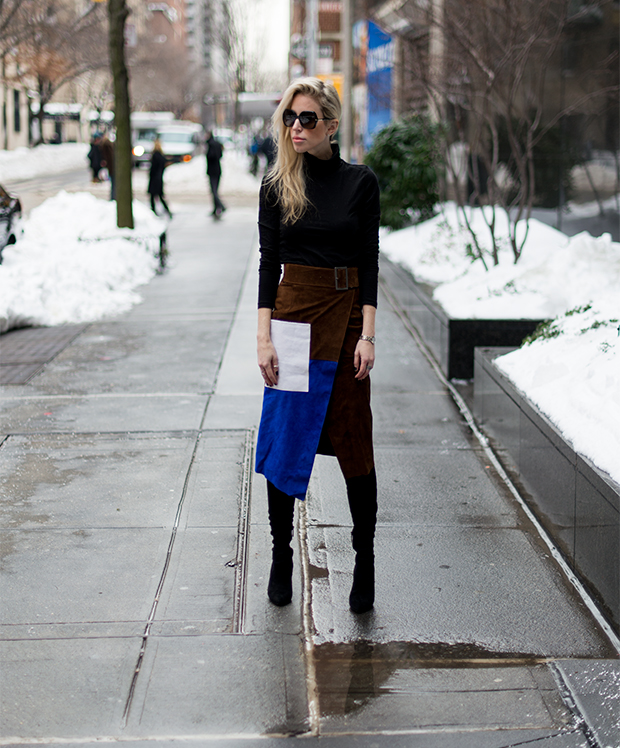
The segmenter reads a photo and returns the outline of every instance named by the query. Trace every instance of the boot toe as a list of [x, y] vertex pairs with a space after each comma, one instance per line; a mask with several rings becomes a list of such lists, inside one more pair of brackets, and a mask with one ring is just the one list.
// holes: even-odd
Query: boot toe
[[352, 612], [356, 614], [363, 614], [374, 608], [374, 593], [362, 593], [351, 591], [349, 598], [349, 605]]
[[268, 597], [271, 603], [279, 607], [283, 607], [291, 603], [292, 599], [292, 590], [291, 590], [273, 586], [268, 588]]
[[267, 592], [269, 600], [275, 605], [280, 607], [288, 605], [292, 600], [292, 563], [272, 563]]
[[375, 596], [374, 554], [369, 553], [364, 556], [358, 555], [353, 574], [353, 582], [350, 593], [349, 599], [349, 603], [351, 611], [357, 614], [365, 613], [373, 608]]

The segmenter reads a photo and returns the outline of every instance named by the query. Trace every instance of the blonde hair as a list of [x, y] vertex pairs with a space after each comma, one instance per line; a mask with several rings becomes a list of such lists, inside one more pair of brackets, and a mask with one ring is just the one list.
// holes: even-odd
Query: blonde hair
[[341, 102], [334, 86], [317, 78], [309, 77], [296, 80], [285, 90], [281, 101], [272, 118], [272, 124], [277, 151], [275, 163], [266, 180], [269, 190], [274, 190], [281, 208], [284, 223], [294, 223], [305, 213], [309, 203], [306, 193], [306, 185], [303, 153], [296, 153], [288, 133], [289, 128], [284, 125], [282, 117], [285, 110], [290, 109], [294, 98], [299, 94], [312, 98], [320, 108], [323, 117], [329, 120], [339, 120], [341, 113]]

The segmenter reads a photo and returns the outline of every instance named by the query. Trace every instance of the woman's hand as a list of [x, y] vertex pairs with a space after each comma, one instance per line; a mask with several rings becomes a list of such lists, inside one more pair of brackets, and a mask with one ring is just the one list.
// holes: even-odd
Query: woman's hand
[[278, 378], [278, 360], [276, 351], [270, 337], [271, 315], [271, 309], [261, 307], [258, 311], [257, 357], [260, 370], [266, 385], [271, 386], [277, 384]]
[[278, 361], [275, 347], [271, 341], [259, 341], [257, 348], [258, 360], [258, 364], [266, 386], [272, 386], [278, 383]]
[[[375, 360], [375, 348], [374, 344], [367, 340], [359, 339], [354, 354], [354, 359], [355, 379], [362, 380], [368, 377], [371, 369], [373, 368]], [[375, 326], [376, 308], [371, 305], [365, 305], [362, 307], [363, 321], [363, 328], [362, 332], [363, 336], [375, 337]]]
[[354, 357], [355, 379], [362, 380], [368, 377], [372, 368], [373, 368], [375, 359], [375, 347], [372, 343], [363, 340], [359, 340], [356, 346]]

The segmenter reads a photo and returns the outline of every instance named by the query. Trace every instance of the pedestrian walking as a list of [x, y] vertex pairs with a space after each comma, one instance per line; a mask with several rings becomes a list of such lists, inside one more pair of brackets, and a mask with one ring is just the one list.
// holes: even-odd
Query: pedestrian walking
[[250, 167], [249, 171], [252, 176], [256, 177], [258, 173], [259, 159], [259, 153], [261, 144], [258, 135], [254, 135], [251, 143], [248, 149], [248, 154], [250, 157]]
[[266, 161], [266, 172], [274, 165], [276, 155], [275, 144], [273, 137], [268, 133], [263, 139], [260, 145], [260, 150], [265, 157]]
[[172, 218], [172, 214], [164, 198], [164, 188], [163, 179], [164, 171], [169, 162], [164, 155], [160, 141], [156, 139], [153, 144], [149, 177], [148, 191], [150, 198], [152, 211], [157, 215], [156, 204], [156, 197], [160, 202], [170, 218]]
[[102, 160], [100, 144], [101, 144], [102, 134], [99, 132], [95, 132], [92, 138], [89, 151], [87, 157], [89, 161], [92, 174], [92, 182], [96, 183], [100, 182], [99, 173], [101, 169], [101, 160]]
[[206, 145], [207, 150], [206, 154], [207, 170], [213, 201], [213, 207], [212, 216], [219, 218], [226, 209], [219, 197], [219, 185], [222, 173], [221, 166], [221, 161], [223, 154], [223, 145], [214, 138], [213, 134], [210, 130], [207, 134]]
[[[267, 478], [268, 506], [273, 548], [267, 597], [276, 605], [287, 605], [292, 599], [293, 552], [291, 546], [295, 498], [304, 499], [316, 453], [336, 455], [344, 476], [353, 523], [352, 542], [356, 554], [349, 602], [352, 612], [364, 613], [374, 605], [374, 542], [377, 508], [377, 489], [373, 449], [369, 374], [375, 362], [375, 322], [378, 276], [379, 187], [372, 170], [342, 161], [337, 144], [331, 142], [339, 126], [341, 107], [336, 88], [315, 78], [303, 78], [289, 86], [273, 118], [277, 153], [273, 169], [266, 174], [261, 185], [259, 215], [260, 254], [257, 351], [259, 366], [266, 386], [257, 446], [256, 470]], [[280, 283], [281, 264], [285, 271]]]
[[107, 169], [111, 185], [110, 200], [116, 200], [115, 181], [115, 170], [114, 145], [106, 133], [102, 138], [100, 147], [101, 151], [101, 167]]

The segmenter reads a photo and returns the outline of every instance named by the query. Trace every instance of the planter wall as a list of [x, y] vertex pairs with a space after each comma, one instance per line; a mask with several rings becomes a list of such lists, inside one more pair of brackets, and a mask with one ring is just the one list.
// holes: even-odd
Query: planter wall
[[479, 349], [475, 352], [474, 413], [477, 421], [494, 443], [496, 451], [510, 472], [517, 476], [529, 504], [545, 528], [553, 538], [569, 563], [601, 605], [602, 610], [615, 630], [620, 634], [620, 486], [584, 458], [578, 455], [551, 422], [502, 375], [493, 363], [495, 358], [510, 349]]
[[450, 379], [471, 379], [474, 375], [474, 348], [480, 346], [488, 347], [503, 346], [519, 346], [524, 338], [533, 331], [542, 320], [500, 320], [456, 319], [451, 318], [432, 300], [430, 288], [416, 282], [407, 270], [382, 257], [381, 262], [382, 275], [389, 276], [389, 286], [397, 296], [402, 307], [416, 326], [439, 362], [444, 373]]

